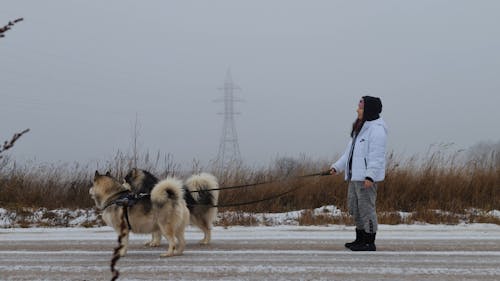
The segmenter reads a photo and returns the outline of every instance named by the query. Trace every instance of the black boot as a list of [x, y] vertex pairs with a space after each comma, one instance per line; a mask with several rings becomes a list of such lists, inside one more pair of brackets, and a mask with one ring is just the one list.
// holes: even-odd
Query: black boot
[[355, 245], [350, 248], [353, 251], [376, 251], [376, 246], [374, 242], [375, 242], [376, 233], [367, 233], [363, 231], [363, 242]]
[[364, 230], [361, 230], [356, 228], [356, 239], [353, 241], [349, 243], [345, 243], [345, 247], [349, 249], [353, 246], [362, 242], [363, 240], [362, 241]]

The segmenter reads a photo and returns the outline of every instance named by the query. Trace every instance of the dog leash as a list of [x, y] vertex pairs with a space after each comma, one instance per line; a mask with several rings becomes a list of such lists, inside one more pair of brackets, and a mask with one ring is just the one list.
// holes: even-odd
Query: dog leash
[[[208, 205], [210, 204], [189, 204], [195, 206], [205, 206], [213, 208], [221, 207], [233, 207], [237, 206], [248, 205], [258, 203], [275, 199], [296, 191], [303, 186], [301, 185], [295, 187], [281, 193], [271, 196], [262, 199], [236, 203], [228, 204]], [[202, 190], [200, 191], [220, 190], [236, 188], [247, 187], [275, 182], [277, 181], [270, 181], [268, 182], [263, 182], [255, 184], [250, 184], [237, 186], [225, 187], [218, 189], [212, 189]], [[325, 171], [317, 173], [296, 177], [297, 178], [301, 178], [317, 176], [322, 176], [331, 175], [329, 171]]]
[[237, 206], [248, 205], [262, 202], [272, 200], [293, 192], [297, 190], [303, 186], [297, 186], [286, 191], [272, 196], [257, 200], [228, 204], [208, 205], [203, 205], [205, 206], [209, 206], [215, 208], [222, 207], [220, 208], [227, 207], [233, 207]]
[[[129, 231], [131, 227], [129, 220], [127, 207], [132, 205], [137, 200], [151, 195], [146, 193], [142, 193], [140, 194], [126, 194], [126, 196], [121, 196], [105, 205], [103, 210], [110, 206], [115, 204], [124, 207], [125, 218], [128, 225]], [[278, 198], [295, 191], [303, 186], [297, 186], [286, 191], [272, 196], [257, 200], [228, 204], [219, 204], [215, 205], [205, 204], [186, 204], [189, 206], [205, 206], [213, 208], [220, 207], [232, 207], [253, 204], [271, 200]], [[241, 185], [232, 186], [209, 189], [198, 190], [190, 191], [190, 193], [209, 192], [207, 191], [223, 190], [236, 189], [250, 187], [278, 182], [278, 180], [274, 181], [267, 181]], [[295, 177], [296, 179], [300, 178], [304, 178], [318, 176], [324, 176], [331, 175], [329, 170], [311, 174], [309, 174]], [[128, 192], [127, 190], [117, 194]]]
[[[276, 180], [272, 181], [266, 181], [248, 184], [239, 185], [223, 187], [218, 188], [208, 189], [190, 191], [190, 193], [196, 193], [206, 191], [227, 190], [232, 189], [236, 189], [249, 187], [253, 187], [255, 186], [268, 184], [280, 181], [281, 180]], [[329, 171], [324, 171], [316, 173], [310, 174], [294, 177], [296, 179], [300, 178], [304, 178], [318, 176], [324, 176], [331, 175], [330, 171], [328, 170]]]

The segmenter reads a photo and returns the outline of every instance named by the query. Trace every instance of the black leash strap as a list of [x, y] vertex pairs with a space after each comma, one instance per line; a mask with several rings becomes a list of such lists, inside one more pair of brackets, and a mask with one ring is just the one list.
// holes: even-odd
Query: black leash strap
[[[236, 189], [248, 187], [252, 187], [260, 185], [268, 184], [276, 182], [278, 182], [278, 180], [274, 180], [276, 181], [266, 181], [249, 184], [238, 185], [234, 186], [223, 187], [210, 189], [198, 190], [190, 191], [190, 193], [195, 193], [205, 191], [226, 190], [232, 189]], [[322, 171], [322, 172], [311, 174], [294, 177], [297, 178], [304, 178], [318, 176], [322, 176], [331, 175], [330, 171]]]
[[237, 206], [248, 205], [258, 203], [275, 199], [281, 197], [285, 195], [293, 192], [297, 190], [303, 186], [298, 186], [284, 192], [265, 198], [257, 200], [250, 201], [237, 203], [229, 204], [222, 204], [210, 206], [213, 207], [233, 207]]
[[[296, 191], [297, 190], [303, 186], [299, 185], [284, 192], [268, 197], [262, 199], [249, 201], [229, 204], [210, 205], [202, 204], [191, 204], [193, 205], [214, 207], [233, 207], [237, 206], [248, 205], [258, 203], [275, 199]], [[323, 172], [312, 174], [296, 177], [299, 178], [309, 177], [316, 176], [321, 176], [330, 175], [330, 171], [323, 171]], [[268, 183], [272, 183], [274, 181], [270, 181], [268, 182], [260, 183], [237, 186], [233, 186], [228, 188], [222, 188], [220, 189], [225, 189], [245, 187], [251, 186]], [[205, 191], [214, 190], [220, 190], [218, 189], [211, 189], [207, 190], [203, 190]]]

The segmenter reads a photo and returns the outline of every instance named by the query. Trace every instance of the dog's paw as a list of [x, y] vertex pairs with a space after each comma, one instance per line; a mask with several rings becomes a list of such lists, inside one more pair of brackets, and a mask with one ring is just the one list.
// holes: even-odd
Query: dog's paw
[[202, 245], [208, 245], [209, 243], [210, 242], [204, 239], [203, 239], [199, 241], [199, 244]]
[[159, 257], [170, 257], [174, 256], [174, 253], [172, 252], [168, 252], [164, 254], [159, 255], [161, 256]]
[[152, 247], [158, 247], [160, 246], [160, 242], [154, 241], [148, 241], [150, 242], [146, 242], [145, 245], [145, 246]]

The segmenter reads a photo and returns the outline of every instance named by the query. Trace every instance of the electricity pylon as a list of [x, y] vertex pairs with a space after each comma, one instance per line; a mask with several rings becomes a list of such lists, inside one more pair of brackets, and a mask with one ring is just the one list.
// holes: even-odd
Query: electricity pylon
[[240, 90], [240, 88], [234, 84], [232, 78], [230, 70], [228, 69], [223, 87], [218, 89], [225, 91], [223, 99], [217, 99], [216, 102], [224, 102], [224, 112], [219, 114], [224, 116], [223, 128], [218, 151], [217, 160], [217, 167], [222, 171], [232, 168], [238, 167], [242, 164], [242, 160], [240, 151], [234, 118], [234, 115], [238, 115], [239, 113], [234, 111], [234, 103], [242, 100], [234, 97], [234, 90]]

